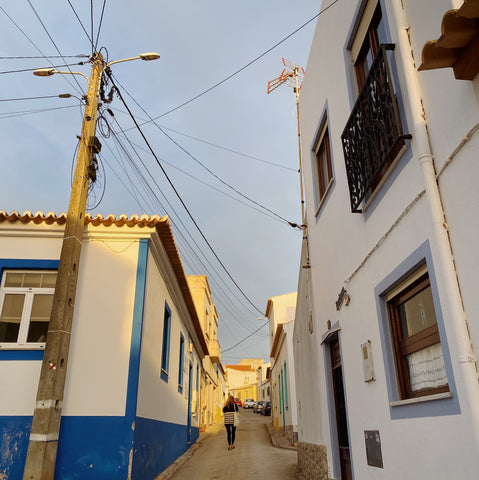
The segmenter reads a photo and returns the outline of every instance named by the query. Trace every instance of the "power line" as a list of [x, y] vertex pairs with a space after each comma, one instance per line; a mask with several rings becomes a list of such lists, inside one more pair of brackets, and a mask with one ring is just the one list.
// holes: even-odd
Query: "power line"
[[[300, 228], [295, 222], [287, 221], [285, 218], [268, 208], [244, 194], [221, 178], [205, 165], [163, 130], [149, 115], [119, 82], [118, 83], [140, 109], [152, 120], [154, 125], [174, 144], [188, 156], [197, 163], [221, 183], [233, 191], [240, 196], [273, 215], [294, 228]], [[109, 75], [113, 82], [113, 75]]]
[[[82, 22], [70, 1], [71, 0], [67, 0], [74, 14], [81, 26], [88, 39], [92, 46], [93, 48], [93, 41], [90, 37], [84, 26]], [[92, 47], [92, 55], [94, 51]]]
[[220, 352], [223, 354], [235, 348], [245, 341], [249, 338], [267, 325], [268, 325], [268, 323], [264, 323], [263, 325], [250, 334], [234, 345], [233, 346], [223, 350]]
[[94, 51], [96, 51], [98, 43], [100, 33], [102, 25], [106, 3], [106, 0], [104, 0], [99, 24], [97, 35], [95, 43]]
[[29, 110], [13, 112], [0, 113], [0, 118], [4, 119], [9, 118], [20, 116], [24, 116], [37, 113], [41, 113], [46, 112], [58, 110], [72, 108], [76, 107], [78, 105], [71, 105], [69, 106], [58, 107], [39, 109], [33, 110]]
[[28, 97], [20, 98], [16, 98], [4, 99], [0, 99], [0, 103], [1, 102], [19, 101], [30, 100], [44, 99], [55, 98], [59, 98], [59, 96], [57, 95], [51, 95], [47, 96]]
[[[297, 169], [289, 167], [269, 161], [260, 158], [252, 155], [246, 154], [230, 148], [222, 146], [212, 142], [179, 131], [171, 128], [160, 125], [161, 128], [165, 130], [170, 131], [177, 134], [197, 141], [214, 147], [237, 155], [254, 160], [273, 166], [277, 167], [297, 173]], [[112, 108], [114, 110], [122, 113], [126, 113], [123, 110]], [[150, 123], [147, 120], [141, 119], [144, 123]], [[132, 128], [124, 130], [127, 131]]]
[[248, 63], [223, 79], [199, 94], [177, 106], [158, 116], [153, 118], [153, 120], [157, 120], [189, 104], [220, 86], [246, 69], [258, 61], [280, 45], [282, 44], [316, 19], [327, 10], [340, 1], [341, 0], [334, 0], [332, 3], [323, 9], [317, 14], [310, 19], [281, 40], [265, 51]]
[[[45, 25], [38, 14], [30, 0], [27, 0], [27, 1], [44, 30], [47, 35], [51, 41], [58, 53], [62, 58], [63, 60], [63, 57], [60, 51], [49, 32]], [[78, 80], [75, 75], [73, 75], [73, 79], [77, 84], [80, 90], [81, 92], [82, 90], [81, 86], [78, 81]], [[72, 72], [68, 65], [67, 67], [71, 74]]]
[[[0, 74], [23, 73], [21, 72], [31, 72], [36, 70], [39, 68], [30, 68], [28, 69], [21, 69], [17, 70], [5, 71], [0, 72]], [[79, 65], [84, 65], [84, 62], [78, 62], [80, 63], [66, 64], [53, 66], [53, 65], [50, 67], [54, 68], [67, 67]]]
[[263, 313], [249, 298], [234, 279], [218, 256], [202, 231], [197, 223], [174, 185], [157, 157], [135, 118], [125, 101], [121, 93], [116, 86], [112, 75], [109, 75], [113, 85], [115, 87], [119, 97], [125, 107], [129, 113], [139, 132], [145, 142], [152, 153], [157, 163], [160, 167], [168, 182], [196, 228], [211, 251], [223, 269], [230, 279], [248, 302], [261, 314]]
[[[188, 248], [200, 263], [200, 269], [201, 273], [208, 271], [208, 267], [203, 263], [197, 252], [201, 252], [207, 262], [215, 274], [220, 278], [219, 274], [215, 268], [204, 254], [200, 247], [173, 208], [167, 197], [163, 194], [160, 187], [157, 183], [152, 174], [136, 151], [131, 141], [126, 136], [126, 139], [132, 148], [141, 163], [153, 181], [159, 191], [178, 218], [181, 225], [185, 231], [190, 237], [196, 248], [193, 248], [173, 219], [171, 220], [173, 225], [177, 231], [179, 245], [181, 245], [181, 240], [185, 242]], [[134, 174], [150, 193], [151, 196], [158, 202], [165, 213], [167, 213], [167, 211], [158, 198], [144, 176], [138, 168], [117, 134], [112, 127], [113, 138], [118, 142], [123, 152], [129, 160], [134, 169]], [[234, 312], [230, 307], [230, 302], [223, 302], [220, 295], [220, 302], [224, 307], [232, 316], [237, 318], [237, 322], [241, 324], [245, 329], [250, 330], [250, 327], [243, 322], [244, 316], [239, 312]], [[232, 294], [227, 294], [223, 288], [224, 281], [216, 282], [215, 277], [210, 275], [209, 277], [211, 282], [224, 297], [230, 299], [233, 297], [239, 300], [235, 293], [228, 288]], [[126, 175], [129, 179], [133, 190], [137, 190], [145, 203], [148, 203], [146, 199], [134, 186], [123, 164], [123, 169]], [[140, 206], [142, 206], [138, 197], [130, 192]], [[237, 339], [227, 324], [225, 325], [235, 339]], [[198, 268], [193, 268], [192, 271], [198, 271]], [[114, 122], [118, 123], [116, 118]]]
[[40, 56], [0, 56], [0, 60], [4, 60], [25, 59], [46, 59], [67, 58], [90, 58], [90, 56], [88, 55], [83, 54], [80, 54], [76, 55], [66, 55], [62, 56], [58, 55], [54, 56], [44, 56], [46, 55]]
[[[283, 223], [283, 220], [279, 219], [275, 216], [272, 215], [253, 206], [229, 194], [206, 182], [188, 172], [165, 160], [161, 159], [163, 163], [168, 165], [178, 171], [202, 184], [231, 199], [251, 209], [276, 221]], [[146, 152], [151, 155], [150, 151], [130, 141], [129, 143]], [[121, 131], [126, 138], [125, 132]]]
[[[44, 58], [48, 61], [50, 57], [45, 55], [42, 51], [30, 38], [23, 30], [13, 19], [5, 10], [2, 6], [0, 6], [0, 10], [4, 13], [11, 22], [24, 36], [42, 56], [42, 58]], [[66, 80], [77, 92], [78, 93], [83, 94], [81, 89], [81, 87], [79, 91], [68, 77], [63, 76]], [[60, 55], [59, 58], [65, 59], [67, 57]], [[49, 63], [52, 65], [52, 62]], [[78, 81], [77, 84], [78, 86]]]

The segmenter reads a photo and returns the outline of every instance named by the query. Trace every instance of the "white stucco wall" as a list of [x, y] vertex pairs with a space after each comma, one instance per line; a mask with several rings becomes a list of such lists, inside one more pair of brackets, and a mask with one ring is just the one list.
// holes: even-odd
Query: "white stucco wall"
[[[73, 415], [108, 416], [125, 414], [127, 381], [128, 377], [133, 305], [138, 251], [138, 240], [110, 228], [107, 234], [101, 233], [101, 227], [84, 234], [75, 308], [62, 415]], [[45, 259], [58, 260], [63, 236], [63, 227], [42, 225], [32, 227], [13, 224], [2, 224], [0, 239], [0, 249], [3, 258], [26, 259]], [[5, 414], [31, 415], [36, 397], [41, 361], [0, 362], [2, 376], [9, 385], [9, 395], [1, 395], [0, 408]]]
[[[137, 411], [138, 415], [145, 418], [183, 425], [187, 424], [189, 362], [193, 363], [193, 389], [196, 389], [197, 366], [200, 362], [200, 376], [203, 368], [195, 347], [192, 353], [188, 353], [188, 346], [192, 341], [185, 324], [183, 309], [178, 305], [178, 292], [173, 292], [166, 286], [167, 270], [160, 271], [160, 265], [165, 268], [161, 260], [157, 263], [154, 255], [150, 249], [148, 256], [147, 277], [147, 286], [145, 295], [144, 316], [140, 365], [139, 388]], [[165, 300], [171, 310], [171, 322], [168, 383], [160, 377]], [[183, 371], [183, 390], [181, 394], [178, 389], [180, 332], [185, 340]], [[198, 416], [192, 416], [192, 424], [198, 427]]]
[[[346, 47], [360, 1], [346, 0], [336, 4], [318, 19], [300, 100], [305, 191], [308, 216], [311, 268], [311, 308], [304, 295], [309, 273], [301, 271], [298, 303], [295, 352], [299, 403], [299, 439], [305, 442], [327, 445], [331, 474], [339, 476], [334, 433], [333, 393], [328, 385], [328, 348], [322, 341], [328, 330], [328, 322], [341, 328], [339, 332], [354, 478], [450, 478], [459, 465], [450, 458], [461, 458], [461, 473], [472, 478], [477, 468], [477, 434], [471, 428], [471, 411], [467, 407], [457, 414], [441, 414], [437, 404], [430, 402], [430, 413], [391, 419], [396, 411], [389, 406], [385, 353], [382, 349], [380, 325], [375, 288], [419, 247], [429, 241], [433, 266], [439, 263], [440, 252], [426, 195], [421, 193], [426, 188], [418, 159], [424, 152], [418, 149], [417, 139], [423, 132], [422, 120], [414, 116], [415, 105], [410, 102], [418, 88], [403, 61], [410, 53], [400, 45], [399, 30], [403, 24], [400, 2], [380, 2], [389, 25], [391, 41], [397, 45], [394, 54], [403, 107], [403, 127], [413, 138], [396, 173], [367, 211], [361, 214], [351, 214], [341, 135], [351, 111], [350, 95], [354, 100], [354, 88]], [[478, 258], [474, 245], [479, 223], [473, 220], [478, 202], [477, 190], [473, 182], [477, 175], [477, 133], [461, 151], [439, 181], [454, 251], [460, 284], [472, 337], [477, 349], [477, 328], [478, 298], [474, 292]], [[420, 94], [423, 99], [431, 136], [431, 144], [438, 171], [463, 137], [479, 120], [474, 83], [454, 80], [451, 70], [418, 73]], [[404, 2], [416, 62], [419, 58], [424, 41], [439, 38], [442, 15], [452, 6], [447, 0], [422, 2]], [[334, 183], [318, 216], [314, 207], [313, 143], [324, 112], [327, 112], [332, 152]], [[449, 319], [448, 283], [440, 275], [437, 279], [438, 308], [444, 311], [445, 337], [440, 338], [451, 361], [452, 374], [450, 380], [454, 401], [467, 406], [464, 375], [458, 356], [455, 326]], [[384, 469], [370, 468], [365, 460], [364, 430], [380, 430]], [[360, 345], [371, 340], [376, 378], [374, 382], [364, 383]], [[352, 301], [337, 311], [335, 303], [343, 286], [347, 289]], [[313, 333], [308, 330], [309, 309], [312, 313]], [[437, 452], [447, 452], [443, 462]], [[450, 438], [458, 439], [451, 446]]]

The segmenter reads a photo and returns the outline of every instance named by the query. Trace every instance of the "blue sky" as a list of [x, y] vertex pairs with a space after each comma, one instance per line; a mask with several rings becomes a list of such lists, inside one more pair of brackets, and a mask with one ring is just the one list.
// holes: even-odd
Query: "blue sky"
[[[102, 167], [99, 181], [89, 201], [90, 214], [170, 214], [187, 274], [207, 274], [220, 317], [219, 338], [222, 349], [229, 348], [261, 326], [257, 318], [263, 316], [268, 297], [297, 290], [301, 232], [256, 207], [214, 178], [200, 163], [238, 191], [291, 222], [301, 222], [296, 114], [293, 90], [285, 85], [267, 96], [266, 83], [282, 73], [282, 56], [306, 68], [315, 21], [247, 68], [208, 93], [156, 121], [183, 149], [174, 144], [151, 122], [141, 128], [189, 210], [216, 253], [249, 300], [238, 291], [203, 241], [138, 133], [118, 96], [109, 106], [116, 117], [104, 114], [113, 131], [109, 139], [98, 135], [103, 146], [100, 156]], [[134, 61], [111, 66], [127, 104], [141, 124], [148, 116], [157, 117], [211, 88], [271, 48], [318, 13], [322, 2], [307, 0], [296, 2], [277, 0], [227, 2], [218, 0], [188, 1], [107, 0], [97, 45], [110, 61], [156, 50], [162, 57], [154, 62]], [[1, 64], [0, 73], [0, 100], [67, 94], [75, 95], [68, 99], [54, 98], [0, 102], [2, 165], [0, 210], [59, 212], [67, 210], [73, 162], [83, 114], [78, 99], [86, 89], [86, 80], [76, 75], [79, 85], [69, 76], [36, 77], [20, 70], [51, 66], [44, 56], [91, 54], [91, 2], [51, 0], [47, 2], [22, 1], [0, 2]], [[224, 355], [223, 363], [233, 363], [243, 357], [269, 357], [268, 328], [264, 328]], [[93, 35], [95, 42], [104, 0], [93, 0]], [[69, 67], [89, 76], [90, 65]], [[137, 176], [132, 164], [140, 165], [143, 178]], [[83, 58], [64, 58], [68, 62], [79, 63]], [[145, 187], [145, 181], [151, 186], [159, 201]], [[63, 65], [63, 58], [54, 58], [53, 65]], [[57, 110], [27, 113], [33, 110], [53, 108]], [[7, 59], [21, 56], [41, 58]]]

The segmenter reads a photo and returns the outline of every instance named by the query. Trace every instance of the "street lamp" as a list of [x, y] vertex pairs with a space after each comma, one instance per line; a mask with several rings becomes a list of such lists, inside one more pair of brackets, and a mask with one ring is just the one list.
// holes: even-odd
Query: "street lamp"
[[88, 80], [88, 91], [86, 97], [86, 103], [66, 223], [60, 258], [51, 314], [39, 382], [23, 478], [27, 480], [53, 480], [54, 476], [57, 450], [70, 341], [83, 233], [85, 222], [85, 215], [92, 160], [94, 154], [100, 151], [101, 146], [95, 135], [97, 114], [99, 105], [99, 92], [103, 73], [112, 64], [136, 59], [155, 60], [159, 58], [159, 54], [153, 52], [141, 54], [136, 57], [113, 61], [106, 65], [100, 52], [96, 52], [91, 58], [92, 68], [90, 78], [81, 72], [65, 71], [58, 71], [53, 68], [36, 69], [33, 73], [37, 76], [51, 76], [58, 73], [80, 75]]

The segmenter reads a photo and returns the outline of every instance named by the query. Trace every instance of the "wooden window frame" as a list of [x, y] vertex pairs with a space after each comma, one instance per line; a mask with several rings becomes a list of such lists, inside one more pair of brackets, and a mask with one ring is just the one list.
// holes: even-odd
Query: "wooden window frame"
[[387, 307], [391, 328], [392, 340], [396, 366], [397, 380], [400, 397], [402, 400], [449, 392], [449, 386], [447, 385], [415, 391], [411, 391], [411, 384], [408, 366], [406, 356], [413, 353], [417, 352], [441, 342], [437, 323], [403, 340], [403, 334], [399, 312], [399, 308], [403, 303], [412, 298], [430, 285], [430, 280], [427, 271], [410, 283], [404, 286], [404, 288], [387, 301]]
[[[328, 191], [329, 186], [333, 179], [330, 139], [328, 123], [327, 120], [321, 128], [321, 133], [319, 136], [314, 149], [316, 177], [315, 181], [317, 186], [317, 208], [319, 209]], [[324, 167], [324, 161], [327, 161], [326, 170]], [[325, 178], [325, 170], [327, 171], [327, 178]]]

